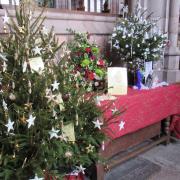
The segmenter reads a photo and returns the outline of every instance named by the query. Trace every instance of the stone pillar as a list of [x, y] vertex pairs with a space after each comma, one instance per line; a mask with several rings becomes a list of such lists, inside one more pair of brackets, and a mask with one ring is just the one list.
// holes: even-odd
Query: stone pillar
[[128, 0], [129, 13], [130, 12], [132, 15], [134, 13], [137, 2], [137, 0]]
[[55, 7], [58, 8], [59, 8], [60, 4], [59, 6], [59, 0], [55, 0]]
[[[170, 83], [180, 81], [179, 66], [179, 60], [177, 44], [178, 34], [178, 29], [179, 9], [180, 1], [178, 0], [150, 0], [152, 1], [147, 1], [147, 13], [149, 14], [153, 12], [152, 17], [156, 18], [159, 17], [160, 19], [157, 23], [161, 31], [165, 33], [168, 33], [168, 39], [170, 39], [172, 43], [171, 43], [169, 48], [165, 48], [167, 49], [165, 53], [164, 64], [162, 62], [164, 61], [159, 61], [155, 63], [154, 64], [153, 68], [155, 73], [158, 77], [160, 81], [166, 81]], [[147, 0], [140, 0], [145, 2]]]
[[[170, 0], [150, 0], [152, 1], [146, 0], [141, 0], [142, 6], [143, 8], [147, 9], [146, 15], [152, 14], [151, 17], [157, 19], [158, 17], [157, 25], [160, 30], [165, 33], [166, 32], [168, 32], [169, 13], [169, 4]], [[154, 74], [159, 77], [157, 78], [161, 81], [164, 81], [164, 58], [161, 58], [160, 60], [153, 63], [153, 66]]]
[[148, 5], [148, 0], [141, 0], [140, 3], [141, 1], [141, 6], [142, 6], [144, 10], [146, 10]]
[[112, 4], [110, 12], [113, 14], [117, 14], [118, 12], [118, 0], [114, 0], [110, 2], [112, 2]]
[[179, 66], [180, 54], [178, 46], [177, 48], [178, 39], [178, 35], [179, 19], [179, 15], [180, 1], [178, 0], [171, 0], [170, 2], [169, 17], [168, 34], [170, 42], [170, 45], [166, 53], [164, 65], [165, 70], [164, 71], [164, 80], [171, 83], [176, 82], [180, 82], [180, 71]]
[[71, 0], [68, 0], [68, 10], [71, 10], [72, 9]]
[[177, 40], [178, 34], [179, 18], [179, 9], [180, 1], [178, 0], [171, 0], [170, 2], [170, 6], [169, 21], [169, 39], [171, 42], [171, 46], [173, 47], [177, 47]]
[[[152, 12], [152, 16], [150, 17], [156, 18], [160, 18], [157, 23], [159, 28], [160, 28], [161, 31], [166, 32], [168, 31], [168, 22], [165, 20], [169, 19], [169, 5], [170, 7], [169, 2], [172, 0], [149, 0], [151, 1], [146, 1], [148, 2], [143, 4], [146, 4], [147, 8], [147, 14], [151, 14]], [[145, 3], [145, 0], [144, 1]]]
[[69, 0], [55, 0], [56, 8], [67, 9], [68, 9], [68, 6]]

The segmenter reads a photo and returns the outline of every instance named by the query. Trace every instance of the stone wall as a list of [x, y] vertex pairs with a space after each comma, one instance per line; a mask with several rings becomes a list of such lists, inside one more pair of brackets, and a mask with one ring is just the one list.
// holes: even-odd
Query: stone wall
[[[109, 38], [111, 34], [116, 20], [116, 16], [115, 16], [108, 14], [88, 13], [76, 11], [64, 11], [56, 9], [47, 9], [46, 13], [45, 14], [47, 18], [44, 23], [47, 28], [49, 28], [54, 25], [54, 29], [57, 36], [60, 42], [66, 41], [67, 40], [71, 37], [67, 31], [66, 29], [69, 28], [79, 32], [84, 32], [84, 33], [88, 32], [90, 35], [90, 39], [91, 41], [95, 41], [102, 49], [105, 49], [108, 43]], [[3, 31], [3, 25], [2, 18], [0, 18], [0, 32], [2, 35]], [[4, 16], [4, 12], [6, 12], [2, 9], [0, 9], [0, 16]], [[10, 14], [14, 17], [14, 10], [9, 9]]]
[[[155, 70], [160, 79], [171, 83], [176, 82], [180, 82], [180, 47], [178, 47], [178, 34], [180, 30], [179, 22], [180, 6], [180, 0], [140, 0], [142, 6], [147, 9], [147, 13], [153, 12], [153, 17], [160, 17], [158, 24], [161, 30], [168, 33], [168, 37], [170, 41], [170, 46], [166, 49], [164, 63], [158, 62], [160, 63], [156, 63]], [[100, 45], [103, 50], [106, 50], [109, 38], [111, 34], [117, 17], [110, 14], [91, 13], [76, 11], [65, 11], [58, 9], [47, 9], [46, 15], [47, 17], [45, 24], [48, 27], [55, 26], [55, 31], [60, 42], [66, 41], [71, 37], [66, 30], [68, 28], [81, 32], [86, 32], [90, 33], [90, 37], [91, 41], [96, 41], [97, 44]], [[127, 0], [127, 1], [132, 12], [135, 7], [137, 0]], [[115, 9], [119, 1], [117, 0], [113, 0], [112, 10]], [[2, 18], [0, 18], [0, 33], [3, 33], [3, 27]], [[4, 10], [0, 10], [0, 16], [4, 16]], [[9, 10], [11, 15], [13, 16], [14, 10]]]

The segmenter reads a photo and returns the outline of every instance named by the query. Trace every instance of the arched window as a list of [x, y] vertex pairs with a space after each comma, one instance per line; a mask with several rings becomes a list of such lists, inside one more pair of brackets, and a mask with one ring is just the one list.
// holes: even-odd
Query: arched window
[[[53, 8], [69, 10], [75, 10], [89, 12], [104, 13], [119, 14], [121, 8], [121, 4], [127, 3], [128, 0], [36, 0], [36, 1], [40, 7], [42, 7], [46, 5], [49, 8]], [[0, 4], [5, 5], [12, 5], [14, 4], [14, 0], [4, 0], [0, 0]], [[15, 0], [16, 1], [16, 5], [19, 5], [19, 2], [24, 0]]]
[[99, 12], [99, 13], [104, 11], [105, 12], [109, 12], [108, 9], [110, 10], [111, 1], [113, 0], [71, 0], [71, 9], [74, 10], [79, 10], [89, 12]]

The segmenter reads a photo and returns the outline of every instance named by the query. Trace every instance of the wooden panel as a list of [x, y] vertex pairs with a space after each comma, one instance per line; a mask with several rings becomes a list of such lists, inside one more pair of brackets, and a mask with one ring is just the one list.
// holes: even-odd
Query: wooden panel
[[124, 151], [128, 148], [136, 145], [142, 142], [158, 135], [160, 135], [161, 131], [161, 122], [159, 122], [157, 123], [152, 125], [138, 131], [134, 133], [130, 134], [128, 134], [112, 141], [108, 144], [108, 148], [107, 146], [104, 151], [100, 151], [100, 153], [104, 158], [108, 159], [114, 155], [120, 152], [120, 151]]
[[[110, 159], [105, 163], [107, 164], [97, 164], [96, 169], [97, 167], [97, 174], [96, 172], [97, 178], [95, 179], [100, 180], [104, 180], [104, 176], [106, 172], [107, 171], [112, 168], [118, 165], [131, 158], [136, 156], [141, 153], [151, 148], [160, 143], [165, 142], [169, 139], [167, 135], [160, 137], [162, 128], [161, 126], [161, 122], [157, 123], [152, 125], [133, 133], [125, 135], [121, 137], [110, 142], [104, 151], [100, 151], [101, 156], [105, 158], [106, 159]], [[139, 144], [152, 138], [158, 136], [159, 136], [157, 140], [152, 141], [147, 144], [146, 145], [129, 152], [127, 151], [126, 150]], [[122, 152], [127, 154], [122, 157], [119, 153]], [[117, 154], [119, 155], [115, 157], [117, 158], [110, 158]]]

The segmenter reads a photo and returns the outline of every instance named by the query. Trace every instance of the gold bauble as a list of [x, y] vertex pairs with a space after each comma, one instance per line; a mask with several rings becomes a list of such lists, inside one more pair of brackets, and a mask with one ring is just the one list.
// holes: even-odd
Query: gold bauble
[[34, 103], [26, 103], [25, 105], [24, 103], [25, 109], [32, 109], [32, 104]]
[[4, 25], [3, 29], [4, 33], [7, 33], [7, 27]]
[[87, 148], [86, 146], [86, 149], [87, 153], [93, 152], [94, 148], [94, 145], [93, 147], [90, 143]]
[[25, 124], [26, 123], [26, 119], [24, 115], [22, 116], [24, 117], [20, 118], [20, 121]]
[[12, 157], [14, 160], [16, 158], [16, 154], [14, 153]]
[[19, 146], [20, 148], [19, 144], [15, 144], [15, 147], [18, 152], [19, 150]]

